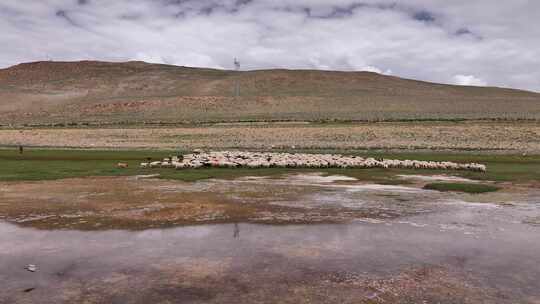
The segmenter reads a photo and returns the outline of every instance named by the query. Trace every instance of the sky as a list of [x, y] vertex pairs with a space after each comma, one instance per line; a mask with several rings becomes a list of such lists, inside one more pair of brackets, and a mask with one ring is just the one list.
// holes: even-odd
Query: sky
[[76, 0], [0, 0], [0, 69], [23, 62], [47, 60], [60, 61], [93, 60], [116, 61], [136, 60], [185, 66], [233, 69], [235, 56], [240, 61], [242, 70], [277, 68], [368, 71], [428, 81], [464, 85], [508, 87], [540, 91], [540, 0], [406, 0], [402, 1], [372, 0], [357, 1], [347, 0]]

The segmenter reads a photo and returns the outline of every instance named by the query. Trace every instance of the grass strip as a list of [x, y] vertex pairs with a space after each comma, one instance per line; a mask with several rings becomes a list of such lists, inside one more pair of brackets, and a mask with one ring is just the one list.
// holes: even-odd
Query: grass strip
[[492, 192], [498, 191], [501, 188], [491, 185], [472, 183], [430, 183], [426, 185], [425, 184], [424, 189], [433, 190], [444, 192], [452, 191], [453, 192], [461, 192], [473, 194]]

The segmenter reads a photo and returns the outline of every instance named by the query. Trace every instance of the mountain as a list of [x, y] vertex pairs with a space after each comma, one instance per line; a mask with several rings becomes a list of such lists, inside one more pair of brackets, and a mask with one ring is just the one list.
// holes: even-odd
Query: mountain
[[[172, 123], [285, 120], [290, 121], [351, 120], [355, 121], [457, 119], [540, 119], [540, 94], [520, 90], [486, 87], [471, 87], [437, 84], [366, 72], [349, 72], [306, 70], [282, 70], [233, 71], [184, 67], [136, 62], [113, 63], [109, 62], [82, 61], [78, 62], [42, 62], [24, 63], [5, 69], [0, 69], [0, 125], [36, 124], [123, 123]], [[240, 86], [240, 96], [235, 96], [235, 84]]]

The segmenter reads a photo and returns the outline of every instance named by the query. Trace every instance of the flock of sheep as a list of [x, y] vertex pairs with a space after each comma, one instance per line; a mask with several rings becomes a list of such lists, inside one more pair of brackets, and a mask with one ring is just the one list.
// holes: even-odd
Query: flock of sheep
[[346, 156], [334, 154], [318, 154], [286, 153], [258, 152], [227, 151], [211, 152], [204, 152], [197, 149], [194, 153], [167, 158], [162, 161], [146, 162], [139, 164], [143, 168], [174, 168], [178, 169], [208, 167], [223, 167], [232, 168], [237, 167], [260, 168], [278, 167], [285, 168], [393, 168], [426, 169], [463, 170], [482, 172], [486, 172], [486, 166], [482, 164], [472, 163], [436, 162], [432, 161], [402, 160], [364, 158], [357, 156]]

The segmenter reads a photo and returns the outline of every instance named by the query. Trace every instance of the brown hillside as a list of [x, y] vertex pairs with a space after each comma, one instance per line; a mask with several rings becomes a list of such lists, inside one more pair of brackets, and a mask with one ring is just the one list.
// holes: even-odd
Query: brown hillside
[[[540, 94], [517, 90], [494, 88], [453, 86], [410, 80], [367, 72], [345, 72], [302, 70], [265, 70], [240, 72], [161, 65], [140, 62], [113, 63], [90, 61], [75, 62], [43, 62], [27, 63], [0, 70], [0, 124], [20, 124], [91, 123], [194, 122], [260, 120], [389, 120], [412, 119], [540, 119]], [[235, 82], [241, 83], [241, 96], [235, 99], [233, 90]]]

